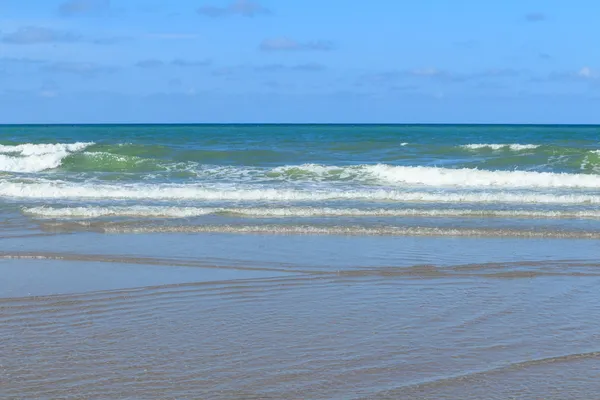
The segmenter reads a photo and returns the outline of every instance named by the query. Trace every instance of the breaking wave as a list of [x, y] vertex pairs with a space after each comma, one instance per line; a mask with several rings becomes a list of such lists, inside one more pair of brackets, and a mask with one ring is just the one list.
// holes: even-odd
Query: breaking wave
[[249, 207], [245, 208], [237, 207], [189, 207], [167, 206], [116, 206], [98, 207], [94, 206], [82, 207], [52, 207], [42, 206], [21, 209], [25, 214], [43, 218], [74, 218], [89, 219], [107, 217], [167, 218], [179, 218], [196, 217], [206, 215], [230, 215], [259, 218], [298, 217], [490, 217], [513, 218], [600, 218], [600, 211], [591, 210], [581, 211], [547, 211], [525, 210], [484, 210], [462, 209], [387, 209], [383, 208], [373, 209], [317, 207]]
[[60, 143], [54, 144], [31, 144], [9, 145], [0, 145], [0, 171], [27, 173], [38, 172], [56, 168], [60, 166], [64, 158], [72, 154], [83, 150], [95, 143], [89, 143], [77, 142], [79, 143], [65, 144]]
[[460, 147], [467, 149], [472, 150], [488, 149], [497, 151], [498, 150], [504, 150], [519, 151], [535, 149], [541, 146], [540, 145], [530, 144], [469, 144], [460, 146]]
[[434, 167], [412, 166], [396, 166], [384, 164], [347, 166], [330, 166], [315, 164], [305, 164], [296, 166], [284, 166], [274, 168], [267, 173], [268, 177], [296, 180], [331, 181], [357, 181], [367, 183], [390, 185], [408, 185], [469, 187], [552, 188], [600, 188], [600, 175], [521, 171], [497, 171], [468, 168], [458, 168], [454, 169]]
[[559, 194], [530, 192], [500, 191], [473, 192], [467, 191], [412, 191], [377, 188], [359, 188], [347, 189], [331, 187], [321, 188], [274, 188], [249, 186], [232, 188], [190, 184], [186, 185], [164, 184], [97, 184], [54, 182], [25, 183], [20, 182], [3, 182], [0, 186], [0, 196], [19, 198], [42, 199], [116, 199], [149, 200], [260, 201], [271, 201], [275, 202], [341, 200], [370, 201], [429, 202], [454, 203], [452, 202], [492, 203], [504, 202], [511, 203], [579, 204], [600, 204], [600, 195], [579, 193]]

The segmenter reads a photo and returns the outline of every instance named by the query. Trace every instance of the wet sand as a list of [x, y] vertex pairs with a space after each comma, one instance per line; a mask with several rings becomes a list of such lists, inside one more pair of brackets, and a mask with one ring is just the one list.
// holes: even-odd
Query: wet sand
[[375, 238], [230, 235], [122, 235], [82, 234], [0, 240], [0, 343], [0, 397], [36, 399], [56, 398], [257, 399], [540, 399], [591, 399], [600, 391], [600, 317], [598, 244], [594, 240], [532, 239]]

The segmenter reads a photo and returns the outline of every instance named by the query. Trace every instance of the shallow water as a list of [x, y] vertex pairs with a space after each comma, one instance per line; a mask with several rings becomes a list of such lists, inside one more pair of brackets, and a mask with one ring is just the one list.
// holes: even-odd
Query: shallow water
[[[9, 398], [236, 398], [382, 398], [507, 398], [592, 399], [598, 389], [600, 318], [598, 244], [591, 240], [538, 239], [235, 235], [193, 234], [110, 235], [87, 233], [73, 235], [3, 240], [0, 268], [5, 279], [0, 286], [0, 339], [5, 350], [0, 356], [0, 393]], [[74, 236], [80, 245], [70, 247]]]

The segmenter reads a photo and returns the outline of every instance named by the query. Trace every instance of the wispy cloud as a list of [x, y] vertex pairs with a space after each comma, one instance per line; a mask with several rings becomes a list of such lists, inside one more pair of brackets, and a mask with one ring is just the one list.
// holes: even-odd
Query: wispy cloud
[[434, 79], [450, 82], [463, 82], [472, 80], [494, 78], [505, 78], [516, 77], [522, 74], [522, 71], [509, 68], [495, 68], [471, 72], [457, 72], [442, 70], [429, 67], [431, 68], [412, 69], [414, 70], [405, 71], [409, 76]]
[[165, 65], [163, 61], [155, 59], [150, 59], [146, 60], [143, 60], [139, 61], [134, 65], [141, 68], [150, 69], [161, 67]]
[[208, 60], [191, 60], [179, 59], [175, 59], [171, 62], [171, 66], [172, 65], [180, 67], [199, 67], [210, 66], [212, 63], [212, 61], [207, 59]]
[[188, 33], [153, 33], [145, 35], [145, 37], [150, 39], [173, 40], [186, 40], [195, 39], [199, 37], [199, 35], [198, 34]]
[[25, 58], [19, 57], [0, 57], [0, 74], [5, 77], [9, 75], [13, 72], [18, 71], [22, 72], [31, 68], [35, 68], [39, 66], [44, 64], [44, 61], [36, 59]]
[[600, 74], [598, 71], [586, 66], [580, 69], [575, 75], [583, 79], [590, 80], [595, 80], [600, 78]]
[[540, 22], [544, 21], [548, 18], [547, 17], [544, 13], [538, 12], [533, 12], [526, 14], [524, 17], [526, 21], [531, 22]]
[[141, 60], [136, 63], [135, 66], [142, 68], [150, 69], [163, 67], [169, 65], [180, 67], [201, 67], [210, 66], [213, 62], [209, 60], [195, 60], [175, 59], [170, 62], [166, 62], [161, 60], [155, 59], [148, 59], [146, 60]]
[[105, 11], [110, 8], [110, 0], [70, 0], [63, 3], [59, 6], [59, 13], [64, 16], [76, 16]]
[[288, 64], [274, 63], [272, 64], [255, 65], [249, 64], [227, 66], [223, 66], [212, 70], [211, 73], [213, 76], [233, 78], [234, 77], [247, 77], [253, 74], [261, 75], [274, 74], [313, 73], [324, 72], [327, 68], [325, 65], [317, 63], [310, 63]]
[[96, 45], [111, 45], [120, 43], [131, 40], [131, 37], [123, 36], [99, 37], [86, 37], [80, 34], [69, 31], [37, 26], [24, 26], [13, 32], [0, 36], [0, 41], [7, 44], [20, 45], [52, 44], [61, 43], [79, 43], [77, 42], [90, 43]]
[[82, 40], [82, 36], [71, 32], [36, 26], [21, 27], [17, 31], [3, 35], [1, 41], [6, 44], [27, 45], [53, 43], [63, 43], [76, 42]]
[[220, 17], [235, 16], [235, 15], [247, 17], [252, 17], [260, 15], [266, 15], [272, 12], [268, 9], [261, 5], [257, 2], [249, 0], [238, 0], [228, 5], [223, 7], [211, 5], [204, 5], [197, 10], [198, 14], [209, 17], [217, 18]]
[[40, 90], [38, 93], [39, 97], [46, 98], [54, 98], [58, 96], [60, 92], [51, 90], [40, 89]]
[[45, 61], [37, 59], [24, 58], [10, 57], [1, 57], [0, 60], [0, 64], [13, 64], [18, 65], [16, 64], [27, 65], [32, 65], [41, 64], [45, 63]]
[[532, 79], [532, 82], [586, 82], [600, 83], [600, 70], [592, 68], [588, 66], [585, 66], [575, 71], [557, 71], [553, 72], [547, 76], [542, 78], [536, 78]]
[[325, 70], [326, 68], [324, 65], [316, 63], [306, 63], [302, 64], [290, 65], [276, 64], [272, 64], [260, 66], [255, 67], [254, 70], [258, 72], [284, 72], [288, 71], [311, 72], [317, 72]]
[[112, 37], [96, 38], [91, 40], [91, 43], [98, 45], [112, 45], [125, 42], [132, 40], [132, 38], [131, 37], [123, 36], [116, 36]]
[[235, 74], [236, 68], [232, 67], [222, 67], [216, 69], [212, 71], [212, 75], [214, 76], [221, 77], [230, 77]]
[[478, 42], [474, 40], [463, 40], [465, 41], [460, 41], [454, 42], [454, 45], [461, 48], [469, 49], [473, 49], [477, 47], [478, 46]]
[[57, 85], [54, 81], [50, 80], [48, 80], [43, 83], [38, 92], [38, 96], [40, 97], [47, 98], [53, 98], [58, 96], [59, 94], [59, 89]]
[[393, 85], [389, 87], [390, 91], [397, 92], [411, 92], [415, 91], [419, 89], [419, 86], [415, 85], [411, 85], [407, 84], [408, 85]]
[[173, 78], [169, 80], [168, 83], [169, 86], [175, 88], [181, 87], [183, 83], [181, 79], [177, 78]]
[[458, 83], [478, 80], [508, 78], [515, 78], [523, 74], [523, 71], [507, 68], [498, 68], [472, 72], [454, 72], [431, 67], [406, 70], [396, 70], [374, 73], [363, 74], [357, 81], [358, 86], [370, 85], [377, 86], [388, 86], [403, 80], [409, 80], [413, 81], [417, 80], [442, 82], [449, 83]]
[[270, 81], [266, 81], [262, 83], [262, 85], [272, 90], [282, 89], [287, 90], [294, 89], [296, 85], [289, 83], [284, 83], [271, 80]]
[[435, 68], [429, 67], [425, 68], [422, 68], [414, 69], [406, 72], [410, 75], [422, 77], [437, 77], [448, 76], [450, 75], [446, 72]]
[[116, 67], [100, 65], [99, 64], [83, 62], [58, 62], [47, 65], [44, 69], [50, 72], [60, 73], [73, 74], [85, 77], [93, 77], [102, 74], [112, 73], [117, 71]]
[[334, 50], [334, 46], [332, 42], [320, 40], [316, 41], [301, 42], [285, 37], [278, 38], [266, 39], [260, 44], [259, 49], [266, 52], [287, 51], [329, 51]]

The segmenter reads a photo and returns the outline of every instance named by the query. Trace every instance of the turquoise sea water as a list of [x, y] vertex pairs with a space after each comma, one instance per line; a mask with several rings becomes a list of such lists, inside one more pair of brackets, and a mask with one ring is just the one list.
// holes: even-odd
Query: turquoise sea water
[[600, 237], [600, 126], [404, 125], [82, 125], [24, 126], [0, 126], [0, 205], [6, 226], [34, 224], [50, 231], [92, 230], [110, 233], [127, 232], [223, 232], [305, 234], [583, 237]]

